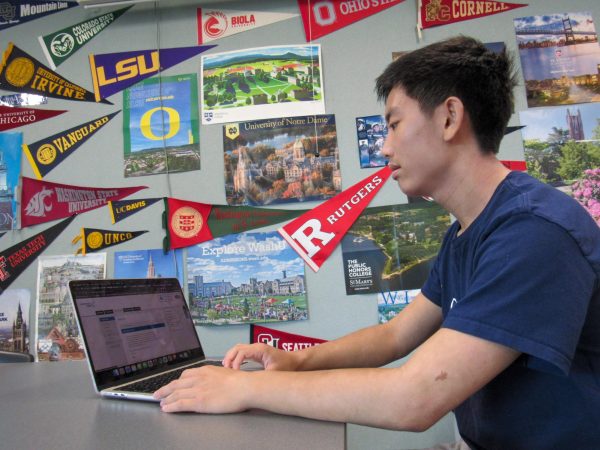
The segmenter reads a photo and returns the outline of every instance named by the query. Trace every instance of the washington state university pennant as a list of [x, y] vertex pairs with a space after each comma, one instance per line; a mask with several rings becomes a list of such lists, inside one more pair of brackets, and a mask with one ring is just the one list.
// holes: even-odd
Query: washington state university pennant
[[102, 54], [89, 54], [89, 60], [93, 81], [96, 101], [100, 101], [135, 84], [140, 81], [156, 74], [214, 47], [215, 45], [199, 46], [173, 48], [166, 48], [158, 50], [144, 50]]
[[127, 200], [108, 201], [108, 206], [110, 211], [112, 223], [114, 224], [130, 216], [163, 199], [162, 196], [158, 198], [135, 199]]
[[[79, 86], [67, 80], [10, 42], [0, 65], [0, 89], [21, 93], [26, 93], [67, 100], [90, 102], [95, 102], [94, 94]], [[101, 103], [112, 104], [105, 99]]]
[[120, 188], [101, 188], [78, 186], [54, 183], [22, 176], [21, 213], [21, 228], [81, 213], [106, 205], [108, 201], [118, 200], [148, 187], [140, 186]]
[[327, 342], [326, 340], [304, 336], [302, 335], [289, 333], [254, 324], [250, 324], [250, 343], [263, 343], [285, 351], [293, 351], [300, 350]]
[[103, 116], [38, 141], [28, 145], [23, 143], [23, 150], [37, 178], [41, 179], [73, 153], [102, 128], [120, 111]]
[[391, 170], [386, 166], [375, 173], [299, 217], [278, 230], [281, 235], [304, 260], [313, 271], [317, 272], [324, 262], [329, 256], [348, 230], [384, 184], [391, 174]]
[[504, 12], [514, 9], [529, 6], [526, 4], [519, 4], [488, 0], [419, 0], [419, 28], [424, 29], [487, 16]]
[[81, 246], [75, 253], [85, 255], [89, 253], [98, 251], [108, 247], [114, 246], [133, 239], [143, 234], [148, 232], [148, 230], [136, 231], [116, 231], [91, 228], [82, 228], [80, 233], [72, 240], [72, 244], [76, 244], [81, 240]]
[[71, 222], [75, 217], [74, 215], [51, 227], [1, 252], [0, 253], [0, 294], [52, 243]]
[[0, 131], [4, 131], [33, 123], [51, 118], [67, 112], [66, 110], [52, 110], [28, 108], [10, 107], [8, 106], [0, 105]]
[[4, 30], [11, 27], [71, 8], [80, 5], [75, 1], [41, 1], [3, 0], [0, 4], [0, 30]]
[[401, 3], [404, 0], [363, 0], [359, 1], [351, 0], [324, 0], [320, 1], [302, 0], [297, 0], [302, 17], [307, 42], [317, 39], [353, 23]]

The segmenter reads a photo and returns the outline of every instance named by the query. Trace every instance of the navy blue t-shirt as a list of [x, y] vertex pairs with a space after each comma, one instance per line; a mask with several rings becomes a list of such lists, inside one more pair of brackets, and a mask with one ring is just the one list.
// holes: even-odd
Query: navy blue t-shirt
[[511, 172], [499, 186], [481, 214], [461, 235], [457, 236], [460, 226], [456, 221], [448, 230], [436, 262], [421, 292], [442, 309], [444, 319], [442, 326], [498, 343], [522, 352], [517, 361], [457, 408], [455, 413], [461, 435], [473, 449], [578, 449], [600, 449], [600, 228], [580, 205], [565, 194], [521, 172]]

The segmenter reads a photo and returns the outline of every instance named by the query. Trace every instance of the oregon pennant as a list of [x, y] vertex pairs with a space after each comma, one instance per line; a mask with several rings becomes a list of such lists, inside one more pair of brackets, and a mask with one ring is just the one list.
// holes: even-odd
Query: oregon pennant
[[508, 11], [514, 9], [527, 6], [527, 4], [520, 4], [489, 0], [419, 0], [419, 28], [422, 29], [483, 17]]
[[163, 199], [162, 197], [160, 198], [155, 198], [137, 199], [125, 200], [109, 201], [108, 205], [110, 212], [113, 225], [114, 224], [122, 220]]
[[[94, 94], [79, 86], [67, 80], [10, 42], [0, 65], [0, 89], [22, 93], [27, 93], [66, 100], [90, 102], [95, 102]], [[113, 104], [103, 99], [102, 103]]]
[[102, 54], [90, 54], [89, 59], [92, 75], [96, 100], [100, 101], [142, 80], [152, 76], [175, 65], [214, 47], [215, 45], [200, 46], [133, 51]]
[[263, 343], [285, 351], [294, 351], [318, 345], [328, 341], [326, 340], [309, 337], [297, 334], [290, 333], [277, 330], [254, 324], [250, 324], [250, 343]]
[[22, 177], [21, 205], [20, 209], [21, 227], [25, 227], [85, 212], [106, 205], [108, 201], [118, 200], [148, 187], [140, 186], [120, 188], [97, 188], [62, 184], [49, 182], [26, 177]]
[[80, 234], [75, 237], [72, 241], [72, 245], [81, 240], [81, 247], [75, 253], [85, 255], [88, 253], [95, 252], [133, 239], [143, 234], [148, 232], [148, 230], [138, 231], [117, 231], [89, 228], [82, 228]]
[[11, 27], [27, 22], [80, 5], [75, 1], [40, 1], [4, 0], [0, 4], [0, 30], [4, 30]]
[[50, 65], [54, 69], [63, 62], [117, 19], [125, 12], [132, 7], [132, 5], [124, 8], [98, 16], [97, 16], [47, 35], [38, 37], [39, 42]]
[[316, 273], [320, 267], [329, 256], [348, 230], [384, 184], [391, 174], [391, 169], [387, 166], [304, 214], [278, 230], [281, 235]]
[[0, 294], [36, 259], [71, 222], [75, 216], [72, 216], [45, 230], [1, 252], [0, 253]]
[[51, 118], [67, 112], [66, 110], [52, 110], [28, 108], [9, 107], [9, 106], [0, 105], [0, 131], [4, 131], [26, 125]]
[[218, 237], [250, 230], [289, 220], [303, 214], [307, 210], [290, 210], [263, 208], [244, 206], [223, 206], [206, 204], [171, 198], [166, 198], [165, 222], [166, 236], [164, 244], [164, 250], [186, 247], [197, 244]]
[[94, 119], [93, 120], [48, 137], [29, 145], [23, 143], [23, 150], [37, 178], [41, 179], [62, 162], [102, 128], [120, 111]]

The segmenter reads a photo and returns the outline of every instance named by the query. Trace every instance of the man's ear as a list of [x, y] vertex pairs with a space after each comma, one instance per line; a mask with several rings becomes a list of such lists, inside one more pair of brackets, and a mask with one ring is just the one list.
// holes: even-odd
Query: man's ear
[[441, 106], [442, 108], [442, 117], [444, 120], [444, 127], [443, 136], [446, 141], [452, 140], [457, 134], [464, 124], [465, 114], [463, 102], [458, 98], [453, 96], [447, 98]]

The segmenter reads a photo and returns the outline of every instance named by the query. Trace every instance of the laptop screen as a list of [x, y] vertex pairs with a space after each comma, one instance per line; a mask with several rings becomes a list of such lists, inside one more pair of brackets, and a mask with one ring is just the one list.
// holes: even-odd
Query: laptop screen
[[153, 279], [85, 280], [70, 281], [69, 285], [91, 366], [99, 389], [121, 382], [148, 375], [167, 366], [178, 365], [204, 356], [189, 310], [177, 278]]

